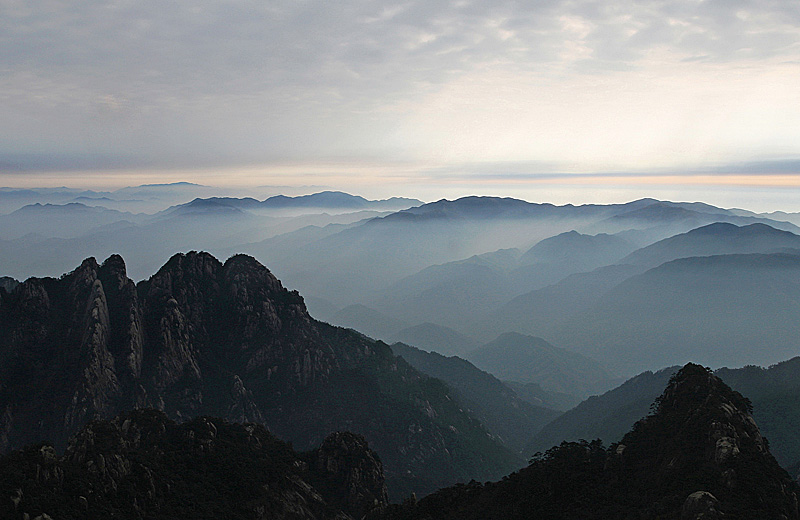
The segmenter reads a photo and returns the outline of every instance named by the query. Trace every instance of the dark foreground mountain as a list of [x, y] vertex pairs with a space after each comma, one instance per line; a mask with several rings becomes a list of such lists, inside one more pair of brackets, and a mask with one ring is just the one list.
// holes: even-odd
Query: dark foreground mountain
[[31, 446], [0, 458], [0, 517], [10, 520], [28, 518], [76, 519], [81, 518], [240, 519], [358, 519], [374, 508], [385, 506], [388, 501], [380, 459], [368, 447], [363, 437], [348, 433], [332, 433], [317, 450], [300, 454], [258, 425], [228, 423], [219, 419], [201, 418], [179, 425], [153, 409], [126, 413], [110, 421], [94, 421], [77, 434], [62, 457], [49, 444]]
[[93, 418], [109, 418], [131, 408], [156, 408], [178, 421], [200, 416], [213, 416], [236, 422], [260, 423], [301, 450], [312, 449], [333, 431], [352, 431], [364, 435], [383, 460], [390, 489], [399, 498], [413, 491], [422, 494], [463, 479], [497, 477], [521, 465], [521, 459], [494, 439], [459, 403], [444, 383], [420, 374], [404, 361], [394, 357], [389, 346], [352, 331], [318, 322], [308, 315], [302, 297], [285, 289], [269, 270], [250, 257], [237, 255], [222, 263], [207, 253], [177, 254], [149, 280], [135, 284], [127, 278], [122, 258], [113, 255], [101, 265], [89, 258], [76, 270], [59, 278], [28, 279], [9, 293], [0, 288], [0, 452], [45, 440], [62, 450], [70, 437]]
[[392, 519], [496, 519], [547, 518], [618, 519], [649, 518], [672, 519], [797, 519], [800, 488], [773, 458], [752, 417], [750, 402], [702, 366], [688, 364], [672, 378], [663, 394], [655, 401], [653, 413], [637, 423], [621, 441], [605, 449], [600, 441], [564, 443], [535, 458], [528, 467], [496, 483], [462, 485], [442, 490], [419, 501], [391, 507], [382, 517]]
[[[601, 395], [591, 397], [552, 421], [536, 434], [523, 453], [528, 455], [545, 450], [565, 440], [570, 441], [601, 438], [605, 443], [618, 442], [631, 424], [647, 415], [650, 405], [660, 394], [669, 379], [680, 367], [676, 366], [663, 369], [654, 373], [647, 371], [630, 379], [620, 386]], [[766, 368], [751, 366], [736, 369], [722, 368], [715, 371], [716, 375], [732, 388], [747, 396], [753, 402], [753, 416], [759, 425], [760, 431], [769, 439], [770, 451], [782, 466], [790, 469], [794, 463], [800, 464], [800, 356]]]

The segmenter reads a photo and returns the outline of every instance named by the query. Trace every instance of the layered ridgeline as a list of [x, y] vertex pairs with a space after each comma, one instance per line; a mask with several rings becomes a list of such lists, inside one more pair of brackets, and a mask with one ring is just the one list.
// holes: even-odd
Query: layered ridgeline
[[626, 518], [699, 519], [797, 519], [799, 486], [776, 462], [751, 415], [751, 403], [702, 366], [688, 364], [671, 378], [665, 391], [655, 402], [652, 414], [635, 424], [620, 442], [605, 448], [600, 441], [564, 443], [534, 458], [528, 467], [496, 483], [461, 485], [439, 491], [416, 503], [408, 502], [400, 506], [392, 506], [381, 515], [386, 519], [462, 519], [572, 518], [593, 519]]
[[7, 519], [40, 518], [63, 518], [262, 519], [357, 519], [388, 502], [381, 462], [367, 446], [363, 437], [348, 433], [331, 434], [317, 450], [300, 454], [258, 425], [231, 424], [218, 419], [198, 418], [180, 426], [155, 410], [140, 410], [126, 413], [109, 421], [93, 421], [75, 436], [61, 457], [51, 445], [34, 445], [0, 458], [0, 517]]
[[131, 408], [155, 408], [180, 421], [207, 414], [232, 421], [260, 423], [301, 450], [316, 448], [331, 431], [347, 431], [363, 434], [384, 461], [390, 491], [399, 498], [412, 491], [422, 494], [461, 479], [498, 477], [521, 463], [519, 457], [500, 445], [473, 417], [465, 413], [444, 383], [420, 374], [383, 344], [351, 331], [318, 322], [308, 315], [302, 297], [285, 289], [266, 267], [244, 254], [232, 257], [223, 264], [207, 253], [176, 254], [151, 279], [135, 284], [127, 277], [123, 259], [114, 255], [100, 265], [91, 257], [74, 271], [59, 278], [28, 279], [9, 293], [0, 288], [0, 450], [4, 451], [46, 439], [62, 450], [70, 437], [93, 418], [109, 418]]

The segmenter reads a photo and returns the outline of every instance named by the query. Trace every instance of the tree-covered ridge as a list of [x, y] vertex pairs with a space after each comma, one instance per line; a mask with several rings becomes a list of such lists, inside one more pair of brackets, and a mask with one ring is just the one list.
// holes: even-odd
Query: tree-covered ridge
[[411, 502], [391, 507], [383, 513], [383, 519], [519, 519], [532, 517], [547, 519], [632, 519], [636, 518], [683, 519], [717, 518], [736, 519], [797, 519], [800, 487], [775, 461], [752, 418], [750, 402], [703, 367], [689, 364], [672, 377], [665, 391], [654, 404], [652, 414], [637, 423], [621, 442], [605, 448], [600, 441], [566, 442], [534, 457], [528, 467], [498, 482], [482, 484], [474, 482], [441, 490], [416, 504]]

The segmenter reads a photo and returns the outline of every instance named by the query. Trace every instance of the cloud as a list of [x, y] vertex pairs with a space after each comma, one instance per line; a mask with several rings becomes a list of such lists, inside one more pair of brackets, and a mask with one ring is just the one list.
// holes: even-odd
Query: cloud
[[602, 76], [620, 71], [650, 70], [654, 63], [697, 63], [746, 68], [751, 63], [800, 61], [800, 4], [794, 1], [768, 0], [626, 0], [622, 1], [566, 0], [477, 2], [469, 0], [417, 0], [382, 2], [362, 0], [192, 1], [2, 0], [0, 18], [0, 127], [13, 128], [0, 135], [0, 152], [146, 156], [148, 161], [206, 162], [213, 159], [248, 161], [305, 155], [383, 154], [413, 152], [396, 132], [408, 115], [423, 109], [426, 98], [473, 77], [525, 75], [567, 83], [577, 75]]

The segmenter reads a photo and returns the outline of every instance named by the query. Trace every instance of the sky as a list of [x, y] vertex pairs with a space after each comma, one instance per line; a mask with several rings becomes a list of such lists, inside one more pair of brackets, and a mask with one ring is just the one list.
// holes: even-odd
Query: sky
[[190, 181], [218, 185], [322, 185], [377, 196], [404, 195], [427, 199], [471, 193], [504, 194], [562, 202], [612, 202], [639, 194], [751, 206], [785, 206], [800, 198], [800, 6], [796, 0], [578, 0], [494, 1], [244, 0], [106, 1], [0, 0], [0, 186], [66, 185], [105, 188], [148, 182]]

